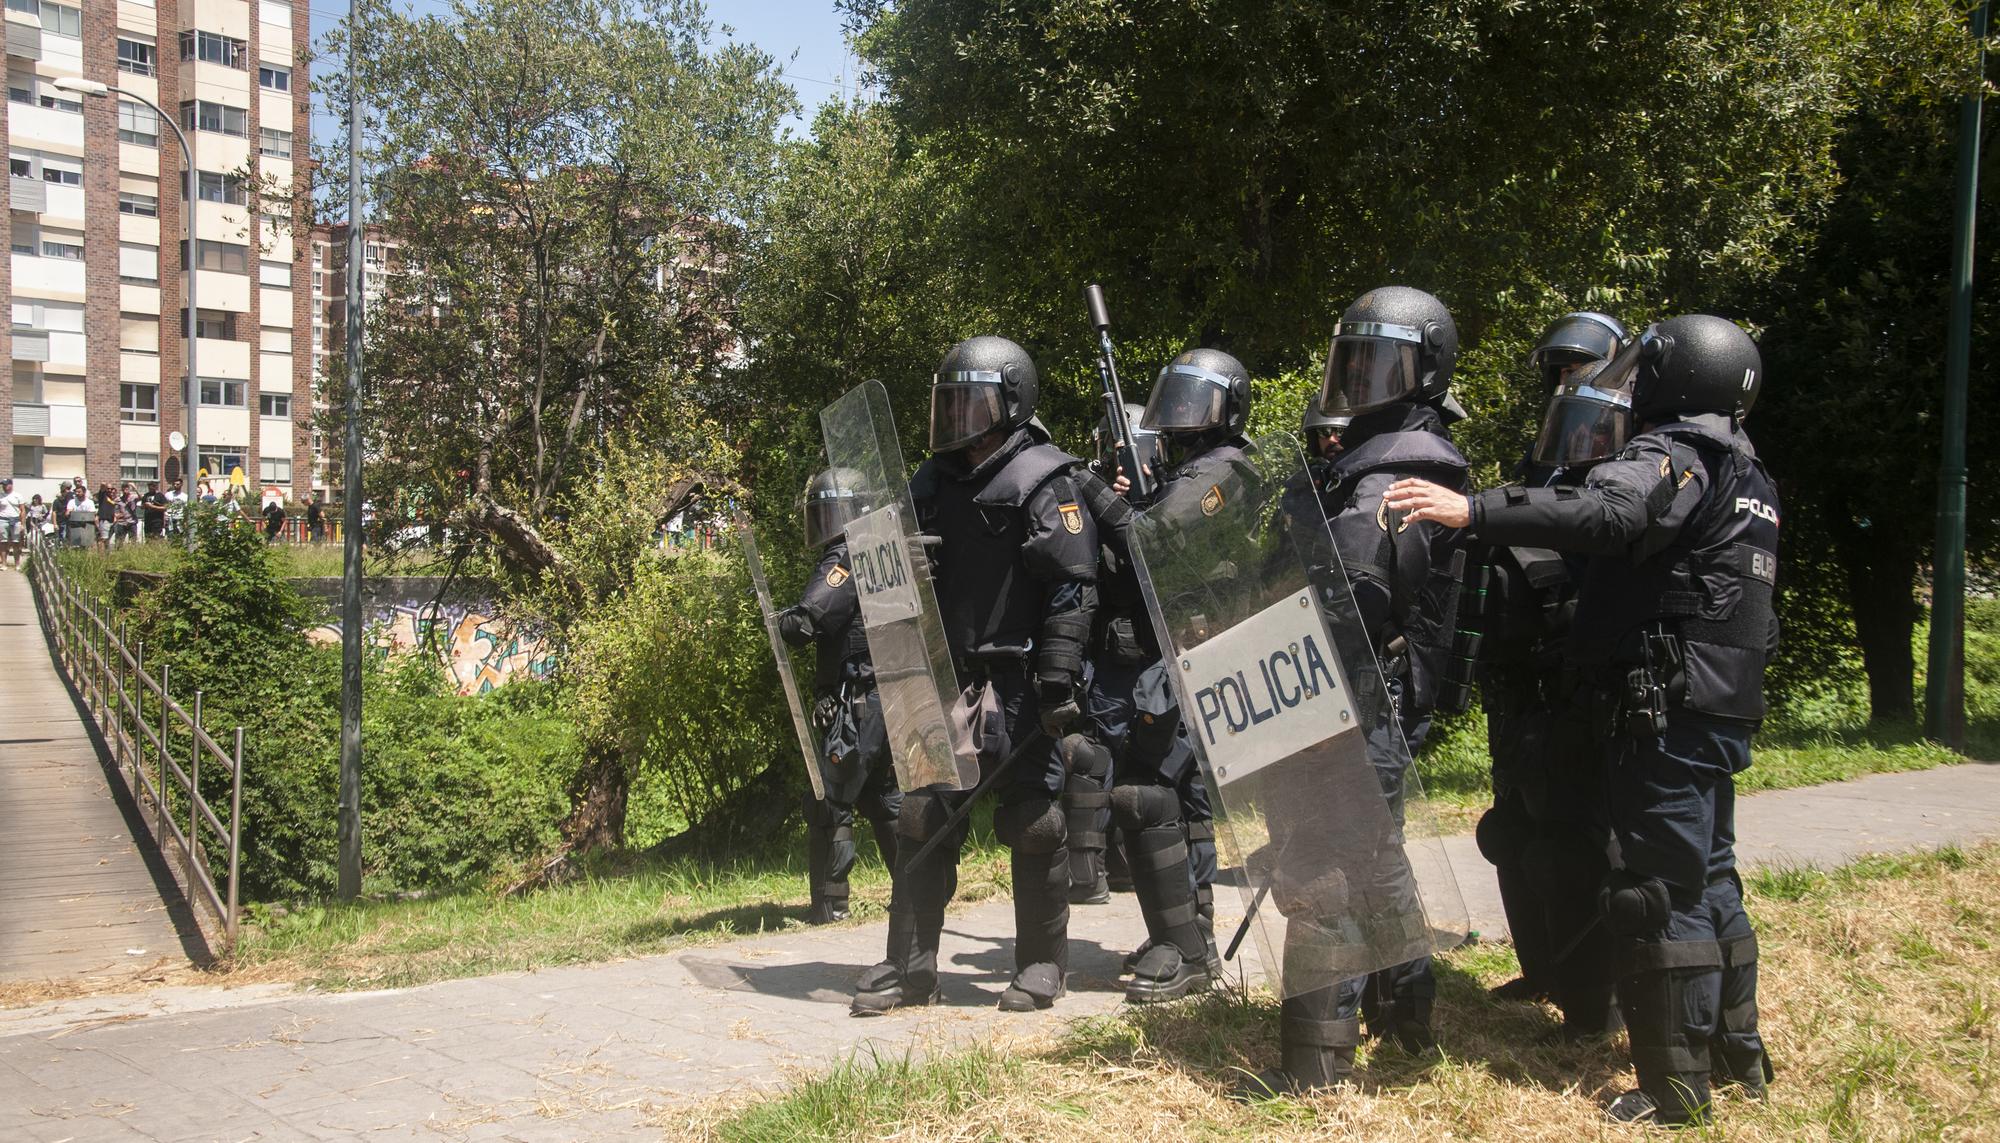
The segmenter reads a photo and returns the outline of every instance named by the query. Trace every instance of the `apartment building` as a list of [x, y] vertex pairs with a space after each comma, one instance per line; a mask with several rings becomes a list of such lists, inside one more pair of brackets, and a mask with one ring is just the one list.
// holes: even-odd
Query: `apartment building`
[[[305, 63], [310, 12], [288, 0], [5, 0], [8, 97], [0, 113], [10, 164], [4, 225], [11, 253], [0, 269], [0, 293], [11, 305], [12, 322], [0, 324], [0, 353], [12, 366], [0, 379], [0, 466], [10, 465], [20, 494], [52, 493], [58, 482], [80, 474], [90, 482], [179, 478], [190, 461], [223, 479], [240, 469], [252, 491], [305, 492], [310, 471], [311, 291], [305, 277], [309, 242], [289, 231], [292, 208], [306, 193], [309, 110]], [[53, 81], [70, 75], [114, 85], [176, 114], [195, 156], [192, 201], [181, 181], [182, 157], [173, 130], [145, 106], [115, 94], [97, 99], [63, 91]], [[186, 211], [195, 222], [197, 392], [186, 394]], [[169, 437], [187, 431], [188, 397], [198, 400], [195, 459], [174, 454]]]
[[[327, 409], [325, 394], [330, 391], [328, 380], [346, 375], [345, 332], [347, 319], [349, 223], [316, 224], [311, 231], [310, 269], [311, 279], [311, 358], [313, 386], [312, 412], [317, 424]], [[395, 250], [400, 246], [377, 225], [367, 225], [364, 238], [363, 289], [364, 305], [381, 299]], [[316, 428], [310, 435], [309, 450], [312, 466], [312, 488], [323, 496], [341, 485], [344, 478], [336, 440], [330, 442]]]

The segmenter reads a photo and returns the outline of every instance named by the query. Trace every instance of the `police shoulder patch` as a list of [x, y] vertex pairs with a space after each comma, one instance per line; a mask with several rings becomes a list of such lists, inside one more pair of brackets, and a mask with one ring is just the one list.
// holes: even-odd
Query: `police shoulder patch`
[[1059, 516], [1065, 530], [1072, 535], [1080, 535], [1083, 529], [1083, 519], [1080, 504], [1072, 502], [1058, 505]]
[[1386, 533], [1391, 530], [1390, 523], [1392, 516], [1396, 521], [1396, 526], [1394, 530], [1399, 534], [1407, 529], [1411, 525], [1408, 519], [1404, 514], [1391, 511], [1386, 501], [1378, 501], [1378, 509], [1376, 515], [1376, 521], [1380, 529]]
[[1225, 505], [1225, 497], [1218, 483], [1204, 493], [1200, 501], [1200, 507], [1204, 516], [1213, 516]]
[[825, 575], [825, 582], [828, 587], [837, 589], [846, 583], [850, 577], [849, 571], [843, 566], [837, 564]]
[[1662, 455], [1659, 464], [1659, 475], [1664, 478], [1670, 474], [1671, 468], [1671, 459], [1670, 455]]

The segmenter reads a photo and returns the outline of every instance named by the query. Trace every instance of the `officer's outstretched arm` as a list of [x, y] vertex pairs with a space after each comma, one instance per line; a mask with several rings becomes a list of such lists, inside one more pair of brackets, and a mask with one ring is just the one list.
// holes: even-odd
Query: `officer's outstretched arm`
[[1701, 473], [1699, 464], [1677, 455], [1665, 442], [1636, 443], [1622, 458], [1597, 465], [1584, 487], [1526, 488], [1510, 486], [1474, 494], [1470, 502], [1469, 529], [1474, 537], [1490, 543], [1544, 547], [1589, 554], [1624, 555], [1652, 545], [1648, 539], [1676, 530], [1686, 515], [1682, 504], [1699, 498], [1699, 488], [1691, 499], [1680, 492]]

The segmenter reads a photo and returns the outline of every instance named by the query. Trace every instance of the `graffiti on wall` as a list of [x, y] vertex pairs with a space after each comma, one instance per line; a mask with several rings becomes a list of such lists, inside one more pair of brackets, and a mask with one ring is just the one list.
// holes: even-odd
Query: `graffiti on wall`
[[[519, 633], [507, 620], [486, 615], [464, 605], [435, 605], [428, 601], [379, 607], [367, 619], [367, 642], [384, 654], [399, 654], [422, 648], [434, 638], [443, 651], [459, 695], [479, 695], [518, 678], [546, 678], [555, 668], [554, 656], [542, 640]], [[342, 633], [338, 618], [310, 630], [307, 635], [316, 642], [338, 643]]]

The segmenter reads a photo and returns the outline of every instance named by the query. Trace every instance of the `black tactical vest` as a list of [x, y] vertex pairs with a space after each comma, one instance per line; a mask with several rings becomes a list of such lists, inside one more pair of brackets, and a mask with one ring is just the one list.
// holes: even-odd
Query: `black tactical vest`
[[1569, 641], [1569, 658], [1582, 665], [1646, 663], [1643, 634], [1652, 629], [1678, 639], [1682, 663], [1652, 662], [1674, 701], [1684, 709], [1720, 718], [1755, 723], [1766, 713], [1762, 692], [1764, 667], [1778, 635], [1774, 599], [1780, 526], [1778, 490], [1739, 429], [1727, 440], [1699, 423], [1681, 421], [1660, 427], [1645, 435], [1668, 438], [1677, 455], [1690, 454], [1708, 475], [1707, 495], [1668, 548], [1642, 562], [1601, 556], [1588, 564]]
[[1029, 573], [1023, 550], [1030, 538], [1027, 502], [1047, 481], [1080, 465], [1081, 461], [1060, 449], [1023, 434], [965, 478], [959, 478], [934, 457], [924, 462], [909, 485], [923, 531], [941, 538], [937, 591], [947, 641], [955, 657], [982, 650], [1030, 648], [1047, 611], [1042, 584]]

